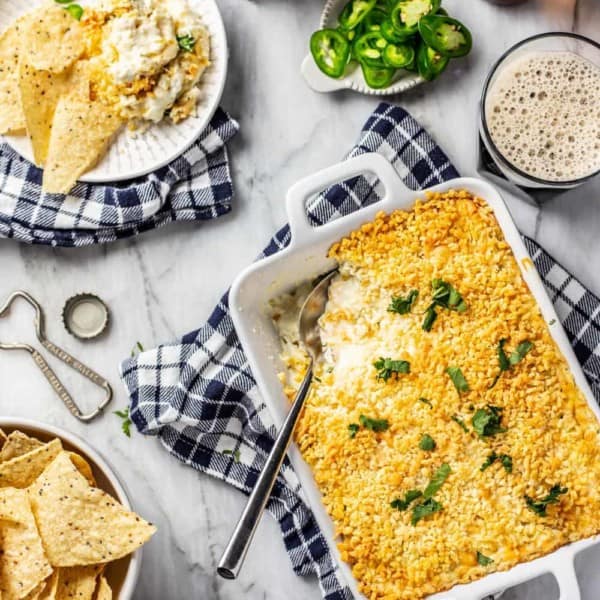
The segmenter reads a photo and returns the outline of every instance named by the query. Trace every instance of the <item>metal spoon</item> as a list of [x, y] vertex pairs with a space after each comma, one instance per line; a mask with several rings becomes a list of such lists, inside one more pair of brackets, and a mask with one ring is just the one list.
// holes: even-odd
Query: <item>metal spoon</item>
[[312, 381], [313, 366], [322, 353], [322, 347], [318, 323], [318, 319], [324, 312], [328, 298], [328, 289], [333, 277], [338, 271], [334, 270], [326, 275], [311, 292], [303, 304], [299, 318], [299, 337], [310, 357], [309, 366], [285, 420], [253, 489], [243, 512], [217, 567], [217, 573], [223, 578], [234, 579], [238, 576], [254, 534], [270, 495], [291, 440], [296, 423], [300, 415]]

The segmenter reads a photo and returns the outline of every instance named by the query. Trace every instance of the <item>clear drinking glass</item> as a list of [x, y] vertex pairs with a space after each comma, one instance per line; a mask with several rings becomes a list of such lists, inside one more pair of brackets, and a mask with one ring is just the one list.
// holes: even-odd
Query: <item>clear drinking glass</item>
[[[503, 177], [524, 190], [554, 190], [558, 191], [573, 188], [589, 180], [600, 172], [600, 151], [598, 151], [598, 166], [594, 171], [576, 179], [555, 181], [542, 179], [524, 171], [511, 162], [498, 148], [490, 134], [488, 126], [488, 93], [499, 75], [517, 59], [528, 53], [572, 52], [586, 59], [600, 69], [600, 45], [594, 41], [577, 34], [557, 32], [551, 32], [534, 36], [519, 42], [502, 55], [492, 68], [486, 80], [481, 98], [479, 132], [483, 144], [482, 155], [486, 152], [495, 164], [486, 163], [487, 156], [481, 158], [483, 169], [496, 176]], [[591, 104], [592, 114], [589, 118], [599, 120], [598, 128], [600, 131], [600, 119], [599, 106]], [[577, 130], [572, 133], [577, 136]]]

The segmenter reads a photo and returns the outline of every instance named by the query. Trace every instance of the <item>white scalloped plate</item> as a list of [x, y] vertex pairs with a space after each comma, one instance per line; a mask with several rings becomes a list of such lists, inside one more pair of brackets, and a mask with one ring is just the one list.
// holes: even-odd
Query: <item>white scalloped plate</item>
[[[310, 87], [319, 92], [330, 92], [342, 89], [351, 89], [363, 94], [379, 96], [397, 94], [412, 88], [424, 82], [423, 78], [413, 72], [400, 70], [396, 73], [395, 78], [390, 86], [380, 89], [373, 89], [367, 86], [361, 71], [358, 66], [339, 79], [330, 78], [319, 70], [314, 61], [310, 52], [302, 62], [301, 73]], [[337, 27], [337, 17], [348, 0], [328, 0], [322, 12], [320, 22], [320, 28]]]
[[[95, 167], [80, 178], [83, 182], [98, 183], [130, 179], [144, 175], [166, 165], [186, 150], [200, 135], [214, 114], [223, 92], [226, 78], [228, 55], [226, 35], [222, 19], [215, 0], [187, 0], [194, 11], [200, 15], [210, 34], [211, 50], [211, 64], [204, 74], [200, 82], [201, 97], [198, 104], [197, 114], [177, 124], [165, 122], [152, 126], [144, 133], [132, 135], [124, 129], [116, 137], [107, 153]], [[14, 19], [41, 4], [44, 0], [0, 0], [0, 31], [5, 30]], [[3, 136], [7, 143], [17, 152], [32, 163], [33, 157], [30, 141], [26, 136]], [[85, 0], [79, 2], [85, 7]]]

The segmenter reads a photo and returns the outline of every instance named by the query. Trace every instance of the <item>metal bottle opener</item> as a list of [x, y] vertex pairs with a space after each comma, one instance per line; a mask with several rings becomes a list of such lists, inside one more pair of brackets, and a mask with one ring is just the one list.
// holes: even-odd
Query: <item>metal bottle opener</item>
[[30, 353], [35, 362], [60, 398], [75, 417], [84, 422], [89, 422], [100, 414], [112, 399], [112, 389], [107, 380], [47, 339], [44, 330], [44, 314], [41, 306], [30, 294], [21, 290], [12, 293], [0, 310], [0, 318], [5, 317], [9, 311], [12, 304], [18, 297], [25, 299], [35, 310], [34, 324], [37, 337], [41, 345], [63, 362], [97, 385], [105, 390], [105, 397], [101, 404], [92, 412], [84, 414], [43, 357], [37, 350], [28, 344], [20, 343], [4, 343], [0, 341], [0, 349], [7, 350], [25, 350]]

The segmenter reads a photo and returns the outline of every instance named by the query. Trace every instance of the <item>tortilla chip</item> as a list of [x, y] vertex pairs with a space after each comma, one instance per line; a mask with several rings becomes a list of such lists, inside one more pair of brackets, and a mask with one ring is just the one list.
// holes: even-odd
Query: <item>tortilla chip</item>
[[31, 141], [35, 163], [42, 167], [46, 159], [55, 110], [60, 97], [66, 89], [66, 85], [69, 79], [67, 70], [61, 73], [54, 73], [50, 71], [37, 69], [23, 59], [22, 59], [19, 66], [18, 81], [22, 110], [25, 118], [26, 128]]
[[[44, 445], [43, 442], [20, 431], [14, 430], [7, 438], [6, 442], [0, 451], [0, 463], [23, 455], [31, 451]], [[69, 452], [70, 459], [80, 472], [88, 481], [92, 486], [96, 484], [92, 469], [88, 462], [80, 455], [74, 452]]]
[[21, 599], [33, 590], [47, 577], [52, 573], [52, 569], [45, 555], [28, 498], [28, 491], [11, 488], [2, 488], [0, 492], [0, 549], [0, 595], [3, 600]]
[[51, 462], [52, 462], [61, 451], [62, 447], [60, 440], [55, 439], [50, 442], [39, 447], [27, 453], [9, 460], [0, 464], [0, 488], [6, 487], [25, 488], [31, 485]]
[[72, 462], [80, 473], [83, 475], [91, 486], [96, 486], [96, 481], [92, 469], [88, 462], [80, 455], [73, 452], [68, 452], [69, 456]]
[[0, 35], [0, 134], [12, 134], [19, 133], [25, 129], [25, 117], [22, 109], [18, 83], [19, 48], [23, 30], [26, 26], [25, 20], [21, 17]]
[[4, 431], [0, 427], [0, 448], [2, 448], [6, 442], [8, 438], [8, 437]]
[[51, 575], [44, 583], [46, 583], [41, 593], [38, 598], [38, 600], [55, 600], [57, 596], [57, 591], [59, 579], [59, 569], [56, 569]]
[[23, 600], [39, 600], [41, 594], [44, 589], [45, 589], [46, 583], [47, 582], [43, 581], [37, 585], [34, 589], [23, 598]]
[[112, 600], [113, 596], [112, 590], [109, 585], [105, 577], [101, 576], [98, 581], [98, 585], [96, 591], [95, 600]]
[[56, 4], [48, 5], [48, 4], [30, 14], [22, 39], [22, 57], [36, 69], [56, 73], [62, 72], [79, 59], [85, 50], [85, 44], [84, 29], [77, 19], [73, 18], [62, 6]]
[[53, 566], [82, 566], [109, 562], [130, 554], [148, 540], [155, 531], [155, 527], [121, 505], [111, 496], [99, 489], [90, 487], [85, 478], [79, 473], [66, 452], [61, 452], [28, 490], [32, 507], [48, 559]]
[[[89, 80], [86, 84], [79, 82], [69, 84], [69, 92], [61, 97], [55, 111], [44, 171], [42, 188], [45, 192], [67, 194], [76, 182], [80, 175], [92, 168], [105, 153], [113, 137], [123, 124], [122, 120], [114, 109], [97, 99], [90, 98]], [[74, 74], [74, 78], [85, 78], [81, 73], [83, 66]]]
[[58, 600], [69, 600], [73, 599], [82, 600], [92, 600], [96, 586], [96, 581], [98, 574], [103, 570], [101, 566], [95, 565], [91, 566], [63, 568], [58, 569], [58, 582], [55, 599]]
[[43, 445], [43, 443], [37, 439], [29, 436], [17, 429], [9, 434], [4, 445], [0, 451], [0, 462], [7, 461], [27, 453]]

